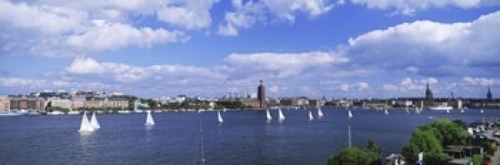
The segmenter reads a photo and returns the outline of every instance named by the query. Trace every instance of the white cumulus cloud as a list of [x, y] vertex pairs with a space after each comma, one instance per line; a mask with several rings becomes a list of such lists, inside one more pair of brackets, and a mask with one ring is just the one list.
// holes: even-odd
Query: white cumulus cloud
[[170, 7], [179, 7], [185, 9], [187, 13], [181, 13], [184, 17], [168, 22], [172, 25], [186, 26], [189, 30], [208, 26], [211, 22], [211, 17], [208, 11], [214, 2], [202, 1], [204, 3], [185, 3], [178, 5], [173, 2], [161, 0], [149, 1], [129, 1], [125, 2], [115, 1], [90, 2], [77, 0], [71, 3], [63, 1], [45, 0], [36, 0], [34, 1], [0, 1], [0, 16], [2, 43], [0, 50], [4, 54], [18, 55], [59, 56], [73, 56], [81, 54], [93, 54], [104, 51], [121, 49], [131, 46], [138, 46], [144, 49], [157, 44], [166, 44], [186, 41], [189, 39], [184, 31], [138, 26], [132, 17], [139, 16], [152, 17], [161, 6]]
[[483, 86], [496, 85], [500, 85], [500, 79], [496, 78], [487, 78], [475, 77], [465, 76], [467, 77], [463, 77], [462, 80], [466, 85], [476, 86], [478, 85]]
[[258, 71], [268, 71], [275, 72], [278, 77], [284, 77], [295, 76], [300, 74], [307, 69], [315, 68], [328, 67], [336, 64], [340, 64], [344, 63], [348, 61], [348, 59], [342, 56], [333, 54], [328, 52], [307, 52], [303, 53], [265, 53], [243, 54], [231, 54], [222, 61], [226, 64], [234, 68], [239, 68], [247, 70], [250, 69]]
[[101, 79], [123, 83], [138, 82], [149, 80], [165, 81], [195, 79], [200, 81], [204, 80], [213, 79], [222, 80], [226, 78], [226, 75], [220, 72], [216, 69], [191, 66], [173, 65], [154, 65], [142, 67], [119, 63], [105, 62], [100, 62], [88, 57], [81, 58], [77, 58], [64, 70], [70, 74], [84, 74], [100, 76]]
[[32, 79], [27, 78], [11, 77], [7, 77], [3, 78], [0, 78], [0, 87], [27, 87], [29, 88], [40, 87], [44, 86], [48, 83], [44, 80]]
[[210, 26], [212, 20], [211, 17], [210, 10], [214, 4], [218, 2], [218, 0], [186, 0], [178, 4], [174, 3], [168, 4], [157, 11], [157, 16], [159, 20], [178, 26], [183, 27], [187, 29], [197, 29], [206, 28]]
[[66, 71], [70, 73], [79, 74], [86, 74], [103, 73], [105, 70], [105, 68], [99, 63], [93, 59], [91, 58], [76, 58], [70, 65], [70, 66], [66, 68]]
[[352, 3], [357, 4], [366, 5], [368, 8], [372, 8], [386, 10], [395, 10], [395, 12], [406, 15], [411, 15], [418, 11], [425, 10], [431, 8], [456, 7], [465, 9], [469, 9], [478, 7], [483, 6], [498, 5], [500, 2], [493, 0], [351, 0]]
[[[495, 56], [500, 53], [500, 49], [497, 45], [500, 41], [500, 33], [497, 33], [495, 29], [500, 29], [500, 12], [495, 12], [483, 16], [471, 22], [447, 23], [441, 23], [430, 21], [417, 21], [410, 23], [404, 23], [382, 30], [376, 30], [366, 33], [354, 38], [350, 38], [348, 42], [348, 46], [344, 47], [341, 51], [346, 53], [348, 58], [357, 66], [363, 66], [367, 68], [371, 68], [394, 71], [396, 70], [409, 72], [431, 77], [454, 75], [469, 74], [463, 68], [472, 69], [478, 72], [485, 72], [484, 68], [475, 70], [477, 66], [478, 68], [500, 66], [500, 60]], [[387, 59], [396, 60], [398, 62], [393, 62]]]
[[383, 86], [383, 90], [386, 91], [398, 91], [399, 89], [399, 87], [395, 85], [391, 84], [384, 84]]
[[185, 39], [181, 31], [173, 31], [173, 32], [162, 29], [152, 29], [148, 27], [142, 28], [136, 28], [126, 24], [116, 23], [112, 23], [104, 21], [97, 21], [96, 26], [87, 29], [84, 33], [71, 35], [67, 37], [66, 43], [71, 47], [78, 51], [93, 50], [91, 51], [110, 50], [130, 46], [141, 46], [146, 47], [156, 43], [166, 43], [179, 42]]
[[238, 30], [244, 28], [249, 28], [259, 22], [263, 22], [275, 20], [282, 21], [282, 20], [293, 23], [299, 14], [304, 14], [312, 18], [317, 17], [329, 11], [333, 8], [334, 4], [326, 0], [274, 0], [252, 1], [233, 0], [232, 3], [235, 11], [226, 12], [224, 19], [225, 22], [219, 25], [218, 32], [219, 35], [228, 36], [238, 36]]

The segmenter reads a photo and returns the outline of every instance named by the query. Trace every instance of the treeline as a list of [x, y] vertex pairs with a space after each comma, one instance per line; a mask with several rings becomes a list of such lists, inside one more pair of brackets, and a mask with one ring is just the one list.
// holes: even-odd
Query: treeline
[[[402, 154], [408, 164], [413, 164], [417, 161], [419, 152], [424, 152], [424, 164], [447, 164], [449, 160], [447, 156], [443, 152], [444, 148], [449, 145], [466, 145], [472, 137], [467, 131], [467, 127], [465, 123], [459, 120], [438, 119], [434, 122], [418, 127], [412, 132], [412, 136], [408, 142], [404, 146], [402, 150]], [[338, 154], [334, 155], [329, 159], [328, 164], [333, 165], [340, 165], [344, 164], [355, 165], [371, 165], [382, 164], [382, 161], [380, 157], [380, 149], [376, 146], [374, 141], [370, 138], [367, 148], [350, 147], [343, 150]], [[483, 142], [474, 145], [480, 145], [485, 148], [487, 153], [491, 154], [495, 152], [495, 150], [489, 142]]]
[[381, 155], [381, 149], [380, 149], [372, 138], [371, 137], [368, 141], [367, 147], [365, 148], [353, 147], [348, 147], [342, 150], [340, 154], [334, 155], [329, 159], [328, 164], [331, 165], [377, 165], [382, 164]]
[[416, 162], [418, 153], [423, 152], [425, 156], [424, 157], [424, 164], [447, 164], [448, 158], [443, 154], [443, 150], [446, 146], [451, 145], [465, 145], [467, 141], [471, 136], [467, 131], [466, 124], [459, 120], [452, 121], [445, 119], [438, 119], [437, 121], [418, 127], [413, 131], [411, 139], [404, 145], [402, 153], [408, 163]]

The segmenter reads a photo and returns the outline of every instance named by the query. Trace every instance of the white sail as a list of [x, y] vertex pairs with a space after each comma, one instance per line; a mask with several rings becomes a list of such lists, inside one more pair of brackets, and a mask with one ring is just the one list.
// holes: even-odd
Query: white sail
[[151, 114], [151, 111], [147, 111], [147, 115], [145, 124], [146, 126], [150, 126], [155, 125], [155, 123], [153, 118]]
[[389, 113], [387, 109], [385, 109], [384, 112], [387, 116]]
[[87, 117], [86, 112], [84, 112], [82, 116], [82, 118], [80, 128], [78, 132], [93, 132], [95, 130], [89, 121]]
[[482, 109], [481, 108], [480, 113], [484, 113], [484, 110]]
[[464, 113], [464, 108], [461, 108], [460, 112], [463, 113]]
[[218, 116], [218, 121], [219, 123], [223, 123], [223, 119], [220, 113], [220, 111], [217, 112]]
[[408, 109], [408, 107], [406, 107], [405, 110], [407, 114], [411, 114], [410, 113]]
[[97, 130], [98, 129], [100, 129], [100, 125], [96, 117], [96, 112], [93, 112], [90, 122], [93, 128]]
[[266, 112], [266, 117], [268, 121], [272, 120], [272, 118], [270, 114], [269, 109], [267, 109]]
[[311, 111], [310, 110], [308, 114], [309, 116], [309, 121], [312, 121], [313, 120], [313, 116]]
[[284, 120], [285, 118], [285, 117], [282, 112], [281, 108], [278, 109], [279, 113], [279, 117], [278, 117], [280, 121]]
[[450, 113], [450, 110], [448, 109], [445, 111], [448, 113]]
[[323, 116], [322, 109], [320, 108], [318, 108], [318, 118], [322, 118]]

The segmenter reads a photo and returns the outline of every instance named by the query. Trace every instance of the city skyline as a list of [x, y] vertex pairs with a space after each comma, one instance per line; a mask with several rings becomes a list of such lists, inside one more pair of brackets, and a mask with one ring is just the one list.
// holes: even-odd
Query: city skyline
[[358, 98], [423, 97], [428, 82], [435, 98], [449, 97], [451, 92], [457, 97], [485, 98], [489, 87], [494, 98], [500, 95], [499, 59], [500, 23], [500, 2], [490, 1], [401, 1], [368, 1], [362, 0], [332, 1], [324, 0], [268, 1], [240, 1], [199, 0], [171, 1], [166, 0], [117, 2], [113, 1], [90, 3], [78, 0], [71, 3], [49, 0], [29, 1], [0, 1], [0, 23], [0, 44], [0, 95], [15, 94], [46, 90], [64, 90], [117, 91], [142, 97], [174, 96], [180, 94], [207, 97], [221, 96], [230, 92], [257, 94], [256, 88], [260, 79], [264, 81], [267, 97], [307, 96], [313, 98]]

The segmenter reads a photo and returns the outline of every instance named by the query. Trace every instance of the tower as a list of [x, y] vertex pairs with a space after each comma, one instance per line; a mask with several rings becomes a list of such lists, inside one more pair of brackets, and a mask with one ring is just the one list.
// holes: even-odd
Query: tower
[[427, 82], [427, 84], [425, 94], [424, 107], [429, 107], [433, 105], [433, 96], [432, 92], [429, 87], [429, 82]]
[[491, 91], [490, 86], [489, 84], [488, 88], [487, 97], [487, 101], [492, 101], [493, 100]]
[[259, 108], [265, 108], [266, 106], [266, 101], [265, 86], [263, 84], [263, 80], [260, 80], [260, 84], [257, 89], [257, 96], [259, 103]]

